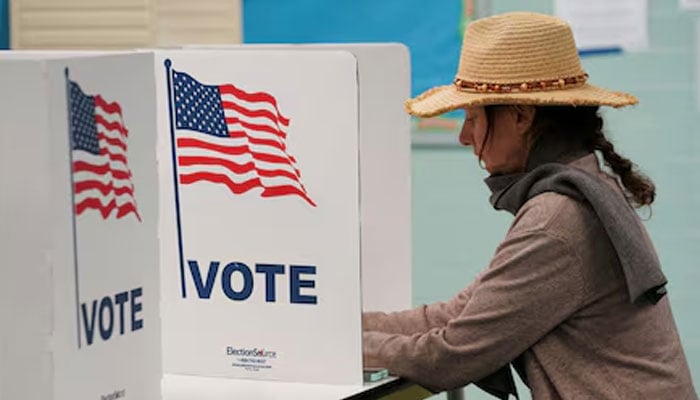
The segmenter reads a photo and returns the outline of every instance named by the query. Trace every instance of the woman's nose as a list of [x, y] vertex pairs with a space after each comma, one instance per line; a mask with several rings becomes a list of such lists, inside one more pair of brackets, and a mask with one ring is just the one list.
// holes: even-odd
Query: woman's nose
[[469, 146], [473, 144], [471, 130], [466, 120], [465, 120], [462, 126], [459, 137], [459, 142], [464, 146]]

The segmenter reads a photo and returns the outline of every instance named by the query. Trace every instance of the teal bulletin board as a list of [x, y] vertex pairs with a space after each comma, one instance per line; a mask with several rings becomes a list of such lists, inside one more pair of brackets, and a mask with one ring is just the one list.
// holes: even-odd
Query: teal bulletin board
[[0, 0], [0, 49], [9, 49], [9, 0]]
[[411, 54], [412, 82], [412, 94], [416, 95], [431, 87], [451, 82], [455, 74], [461, 42], [460, 22], [462, 14], [462, 0], [455, 0], [435, 2], [423, 0], [364, 0], [342, 1], [310, 0], [280, 1], [276, 0], [244, 0], [243, 5], [243, 39], [245, 43], [269, 43], [370, 42], [399, 42], [408, 46]]

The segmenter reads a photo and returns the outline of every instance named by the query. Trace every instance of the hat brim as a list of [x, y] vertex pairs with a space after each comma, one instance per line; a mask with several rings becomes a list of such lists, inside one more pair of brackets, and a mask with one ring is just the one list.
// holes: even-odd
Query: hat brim
[[581, 106], [609, 106], [617, 108], [637, 104], [638, 99], [629, 94], [611, 91], [589, 84], [585, 84], [579, 87], [563, 90], [555, 90], [532, 92], [493, 93], [479, 93], [463, 91], [452, 85], [441, 86], [430, 89], [417, 97], [406, 101], [405, 106], [407, 112], [412, 115], [422, 117], [431, 117], [465, 107], [493, 105], [515, 105], [519, 104], [534, 105], [548, 105], [553, 106], [558, 105]]

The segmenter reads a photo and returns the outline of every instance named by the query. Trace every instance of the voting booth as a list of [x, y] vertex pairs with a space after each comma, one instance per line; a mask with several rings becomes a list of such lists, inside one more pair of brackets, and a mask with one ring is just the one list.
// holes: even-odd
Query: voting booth
[[[0, 55], [0, 76], [10, 89], [2, 93], [2, 185], [11, 195], [3, 197], [3, 254], [10, 254], [9, 274], [17, 279], [3, 281], [2, 317], [8, 320], [24, 314], [43, 317], [19, 319], [16, 328], [4, 325], [0, 331], [0, 395], [25, 394], [29, 377], [47, 382], [32, 388], [46, 398], [158, 398], [161, 373], [186, 375], [348, 385], [362, 385], [362, 309], [396, 310], [410, 307], [410, 123], [401, 106], [409, 94], [408, 56], [403, 46], [369, 46], [285, 46], [260, 48], [160, 50], [113, 54], [66, 54], [6, 56]], [[34, 291], [12, 282], [34, 282]], [[12, 305], [24, 301], [20, 315]]]
[[404, 101], [410, 97], [410, 56], [406, 46], [399, 43], [335, 43], [326, 44], [190, 45], [187, 49], [228, 50], [314, 50], [321, 51], [338, 50], [349, 51], [356, 57], [358, 70], [360, 135], [359, 153], [361, 225], [361, 270], [362, 304], [364, 311], [383, 311], [387, 312], [403, 310], [412, 307], [412, 278], [411, 151], [410, 118], [404, 109]]
[[152, 57], [142, 56], [42, 60], [41, 55], [13, 58], [6, 55], [0, 63], [0, 122], [2, 129], [0, 136], [0, 253], [4, 257], [0, 296], [0, 399], [160, 399], [160, 338], [158, 246], [158, 179], [155, 154], [156, 136], [155, 105], [152, 100], [153, 78], [143, 72], [149, 69]]
[[[245, 110], [232, 103], [242, 100], [229, 95], [221, 101], [230, 130], [256, 143], [284, 132], [290, 159], [299, 151], [310, 164], [297, 170], [306, 184], [305, 174], [327, 173], [327, 179], [315, 186], [331, 199], [353, 200], [352, 210], [338, 207], [325, 211], [323, 224], [315, 219], [322, 206], [298, 200], [299, 194], [277, 199], [265, 195], [267, 189], [253, 190], [230, 200], [236, 226], [245, 220], [251, 228], [230, 229], [226, 234], [216, 205], [202, 201], [194, 214], [203, 228], [203, 218], [215, 219], [204, 232], [217, 231], [229, 241], [220, 254], [231, 254], [229, 259], [194, 260], [182, 256], [183, 282], [174, 282], [172, 273], [163, 272], [164, 314], [164, 368], [166, 372], [320, 383], [361, 384], [361, 362], [360, 309], [392, 311], [411, 307], [410, 122], [402, 103], [410, 94], [409, 54], [404, 46], [394, 44], [293, 46], [288, 45], [191, 47], [189, 56], [199, 60], [212, 52], [242, 60], [213, 81], [222, 93], [232, 91], [219, 82], [252, 82], [251, 88], [263, 87], [270, 96], [276, 91], [288, 96], [273, 98], [291, 109], [315, 109], [316, 118], [331, 117], [326, 124], [305, 125], [306, 120], [287, 118], [281, 105], [270, 116], [256, 110], [265, 104], [245, 104]], [[234, 331], [207, 332], [205, 342], [220, 343], [207, 362], [199, 350], [202, 369], [195, 368], [189, 358], [181, 355], [191, 337], [222, 323]], [[334, 67], [311, 62], [301, 67], [295, 60], [319, 60], [339, 54], [354, 55], [352, 77], [326, 77]], [[302, 259], [314, 268], [306, 270], [309, 297], [299, 302], [296, 266], [283, 260]], [[181, 314], [186, 303], [200, 319], [211, 318], [198, 327], [189, 327]], [[175, 86], [196, 83], [184, 80], [173, 66]], [[351, 225], [355, 236], [344, 240], [336, 236]], [[355, 98], [338, 90], [347, 78]], [[174, 262], [164, 259], [175, 252], [163, 250], [162, 266], [172, 266]], [[219, 361], [225, 348], [234, 369]], [[162, 201], [162, 211], [179, 202], [175, 198]], [[189, 154], [182, 153], [178, 162], [194, 163]], [[234, 312], [239, 321], [217, 322]], [[186, 133], [177, 124], [185, 124], [175, 116], [176, 135]], [[361, 299], [355, 297], [358, 291], [355, 280], [361, 274]], [[180, 176], [181, 191], [194, 191], [197, 186], [187, 187]], [[240, 280], [237, 287], [227, 287], [232, 277]], [[239, 337], [243, 344], [228, 345], [232, 337]], [[174, 93], [175, 104], [188, 98]], [[200, 235], [201, 242], [208, 242], [209, 233]], [[262, 129], [271, 123], [276, 124], [272, 131]], [[218, 190], [230, 197], [220, 182]], [[247, 61], [260, 66], [246, 69]], [[326, 160], [313, 163], [322, 153]], [[349, 192], [350, 186], [358, 186], [358, 192]], [[221, 298], [216, 305], [208, 296]], [[190, 138], [174, 138], [182, 144]], [[202, 305], [201, 297], [212, 303]], [[199, 61], [200, 65], [217, 63]], [[161, 177], [168, 175], [161, 167]]]
[[158, 154], [160, 174], [161, 256], [164, 371], [168, 373], [258, 379], [349, 384], [362, 382], [361, 345], [359, 159], [357, 61], [350, 52], [254, 51], [158, 51], [155, 56], [159, 132]]

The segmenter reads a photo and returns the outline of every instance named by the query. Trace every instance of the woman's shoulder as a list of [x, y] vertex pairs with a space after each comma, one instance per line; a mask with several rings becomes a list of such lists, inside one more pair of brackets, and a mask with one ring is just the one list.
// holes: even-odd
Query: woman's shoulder
[[[530, 199], [523, 205], [517, 214], [511, 229], [517, 230], [526, 229], [545, 230], [565, 238], [573, 236], [572, 239], [581, 240], [584, 233], [591, 233], [598, 234], [597, 230], [604, 230], [596, 213], [587, 201], [576, 199], [566, 195], [554, 192], [545, 192]], [[599, 160], [595, 154], [590, 154], [570, 162], [570, 166], [585, 172], [605, 183], [611, 192], [623, 193], [617, 181], [600, 167]]]
[[546, 232], [552, 236], [568, 241], [578, 242], [592, 236], [594, 237], [603, 232], [603, 228], [596, 214], [587, 202], [578, 200], [568, 196], [554, 192], [547, 192], [536, 196], [526, 202], [517, 213], [510, 230], [513, 233], [528, 231], [541, 231]]

